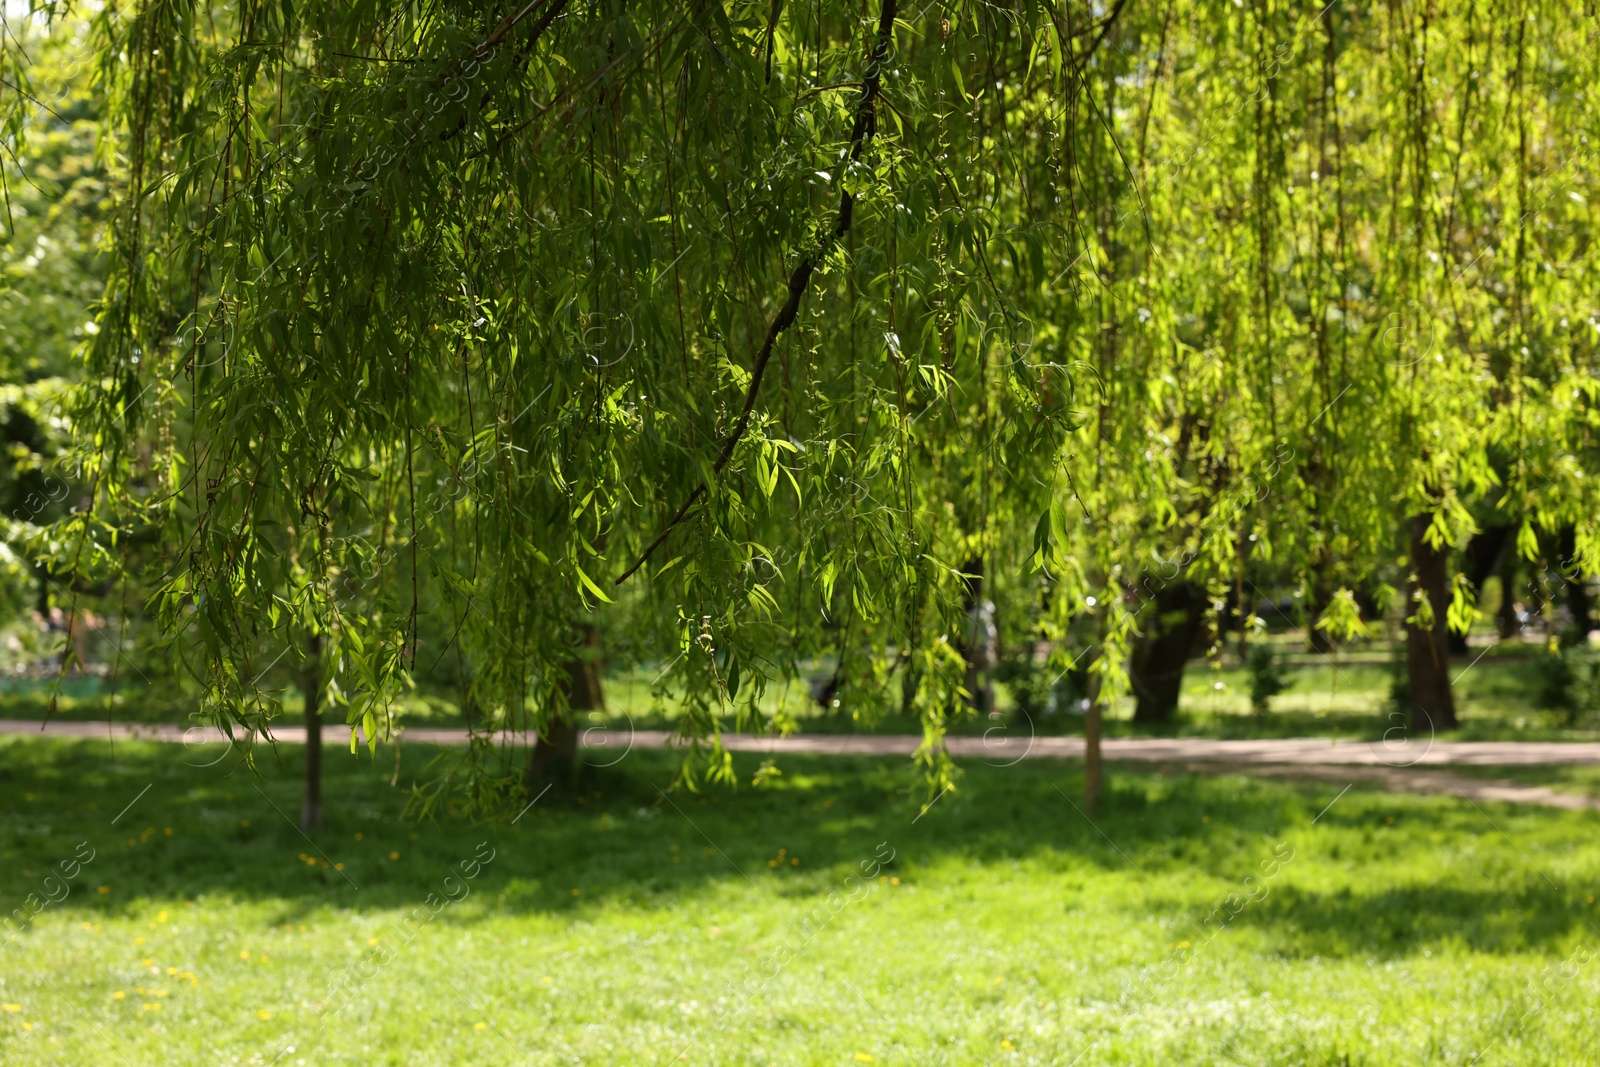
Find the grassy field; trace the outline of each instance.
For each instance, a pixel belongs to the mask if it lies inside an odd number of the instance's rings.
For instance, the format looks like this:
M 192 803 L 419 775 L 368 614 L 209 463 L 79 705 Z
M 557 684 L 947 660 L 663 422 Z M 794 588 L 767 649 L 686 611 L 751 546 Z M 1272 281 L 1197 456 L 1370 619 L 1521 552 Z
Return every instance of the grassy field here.
M 1567 1065 L 1600 1059 L 1600 905 L 1599 815 L 1380 794 L 1234 777 L 1160 777 L 1119 767 L 1093 823 L 1075 809 L 1081 785 L 1074 766 L 1034 761 L 1003 769 L 969 763 L 960 787 L 922 813 L 920 784 L 903 763 L 789 758 L 772 787 L 700 796 L 660 792 L 675 768 L 664 754 L 640 752 L 583 780 L 581 798 L 548 796 L 510 826 L 405 822 L 406 785 L 431 753 L 408 747 L 401 769 L 330 752 L 327 830 L 308 839 L 296 830 L 298 751 L 263 757 L 261 778 L 202 749 L 4 737 L 0 751 L 0 902 L 28 916 L 0 948 L 0 1063 L 22 1067 L 64 1064 L 1046 1064 Z

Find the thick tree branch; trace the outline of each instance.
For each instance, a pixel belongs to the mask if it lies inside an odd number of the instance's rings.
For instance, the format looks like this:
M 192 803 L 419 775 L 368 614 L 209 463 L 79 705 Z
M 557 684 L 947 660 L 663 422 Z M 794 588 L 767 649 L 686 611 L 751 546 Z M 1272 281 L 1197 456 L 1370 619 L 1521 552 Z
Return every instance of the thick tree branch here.
M 793 324 L 816 267 L 831 246 L 848 233 L 853 223 L 854 197 L 847 188 L 842 192 L 836 222 L 831 235 L 820 245 L 803 254 L 789 277 L 786 300 L 770 323 L 763 344 L 754 359 L 743 407 L 733 430 L 726 436 L 713 467 L 713 474 L 720 474 L 730 461 L 748 426 L 766 370 L 779 336 Z M 891 45 L 897 0 L 883 0 L 878 29 L 863 80 L 851 132 L 848 161 L 857 162 L 866 142 L 876 131 L 875 105 L 880 91 L 882 71 Z M 643 566 L 707 491 L 707 485 L 703 480 L 686 498 L 669 521 L 637 559 L 614 583 L 619 586 Z M 841 176 L 842 183 L 848 180 L 848 166 Z

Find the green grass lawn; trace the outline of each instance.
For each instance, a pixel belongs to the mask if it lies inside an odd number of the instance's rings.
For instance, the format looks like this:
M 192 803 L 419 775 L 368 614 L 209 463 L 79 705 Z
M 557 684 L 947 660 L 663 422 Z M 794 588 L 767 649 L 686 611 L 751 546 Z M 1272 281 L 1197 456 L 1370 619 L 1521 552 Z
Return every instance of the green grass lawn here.
M 961 785 L 922 814 L 919 780 L 902 762 L 792 758 L 771 788 L 663 796 L 675 766 L 665 754 L 641 752 L 582 781 L 582 799 L 547 796 L 512 826 L 405 822 L 406 785 L 432 753 L 408 747 L 398 777 L 386 753 L 373 764 L 330 752 L 327 831 L 304 838 L 284 815 L 297 812 L 298 750 L 262 755 L 263 777 L 184 747 L 0 738 L 0 899 L 7 911 L 57 896 L 0 946 L 0 1064 L 976 1064 L 1577 1064 L 1600 1058 L 1600 931 L 1600 816 L 1366 792 L 1332 784 L 1295 785 L 1238 777 L 1162 777 L 1119 767 L 1093 824 L 1074 808 L 1082 784 L 1073 765 L 1034 761 L 1003 769 L 968 763 Z M 46 883 L 49 872 L 77 857 L 75 878 Z

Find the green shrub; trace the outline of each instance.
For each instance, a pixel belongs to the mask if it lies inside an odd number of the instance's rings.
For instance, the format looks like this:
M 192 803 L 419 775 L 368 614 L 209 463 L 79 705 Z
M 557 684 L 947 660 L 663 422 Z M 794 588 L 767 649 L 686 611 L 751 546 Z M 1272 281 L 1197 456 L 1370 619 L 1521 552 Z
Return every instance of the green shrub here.
M 1253 712 L 1257 715 L 1263 715 L 1268 711 L 1271 698 L 1288 687 L 1286 673 L 1272 647 L 1267 644 L 1260 643 L 1250 646 L 1246 656 L 1245 665 L 1249 677 L 1250 701 Z

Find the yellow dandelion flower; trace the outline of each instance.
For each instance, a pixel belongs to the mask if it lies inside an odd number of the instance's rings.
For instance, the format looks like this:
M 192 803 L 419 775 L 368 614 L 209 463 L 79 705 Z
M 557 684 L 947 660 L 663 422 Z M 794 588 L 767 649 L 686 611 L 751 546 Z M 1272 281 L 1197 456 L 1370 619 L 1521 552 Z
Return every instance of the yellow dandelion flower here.
M 1010 1051 L 1015 1049 L 1015 1046 L 1012 1041 L 1008 1039 L 1005 1039 L 999 1044 L 1002 1049 Z
M 162 1009 L 162 1006 L 159 1002 L 141 1003 L 141 1010 L 148 1011 L 157 1011 Z
M 102 885 L 98 887 L 98 893 L 102 895 L 110 894 L 112 888 L 108 885 Z
M 33 1028 L 33 1024 L 26 1022 L 22 1024 L 24 1031 L 31 1032 Z
M 790 862 L 791 866 L 799 866 L 800 862 L 797 857 L 791 857 Z
M 267 1020 L 271 1018 L 271 1013 L 264 1009 L 260 1009 L 257 1013 L 258 1018 L 262 1020 Z
M 250 958 L 250 954 L 248 950 L 241 950 L 238 957 L 242 960 L 247 960 Z
M 114 1000 L 120 1000 L 125 999 L 126 995 L 124 991 L 115 991 L 112 995 Z
M 401 854 L 397 851 L 391 851 L 388 857 L 392 860 L 398 860 Z
M 767 861 L 768 868 L 776 868 L 778 865 L 778 861 L 775 859 Z
M 10 1013 L 19 1013 L 22 1009 L 21 1004 L 14 1004 L 8 1003 L 6 1004 L 0 1004 L 0 1010 Z
M 167 911 L 163 910 L 158 913 L 157 922 L 161 923 L 165 923 L 169 920 L 169 915 Z
M 168 967 L 165 972 L 170 976 L 174 976 L 179 973 L 176 967 Z
M 344 869 L 344 864 L 338 863 L 334 865 L 336 870 L 342 872 Z
M 374 937 L 368 939 L 368 946 L 376 946 L 378 943 L 378 939 Z
M 551 984 L 554 980 L 550 977 L 546 976 L 540 980 L 545 984 Z
M 875 1061 L 875 1057 L 867 1053 L 857 1052 L 853 1057 L 856 1062 L 861 1062 L 866 1063 Z
M 581 890 L 577 888 L 571 889 L 571 895 L 575 897 L 581 895 Z
M 480 1031 L 486 1029 L 487 1024 L 481 1021 L 474 1024 L 474 1029 Z
M 133 943 L 136 945 L 141 945 L 145 943 L 145 938 L 141 936 L 135 938 Z
M 892 877 L 890 880 L 890 884 L 893 886 L 897 886 L 901 884 L 901 879 L 898 877 Z

